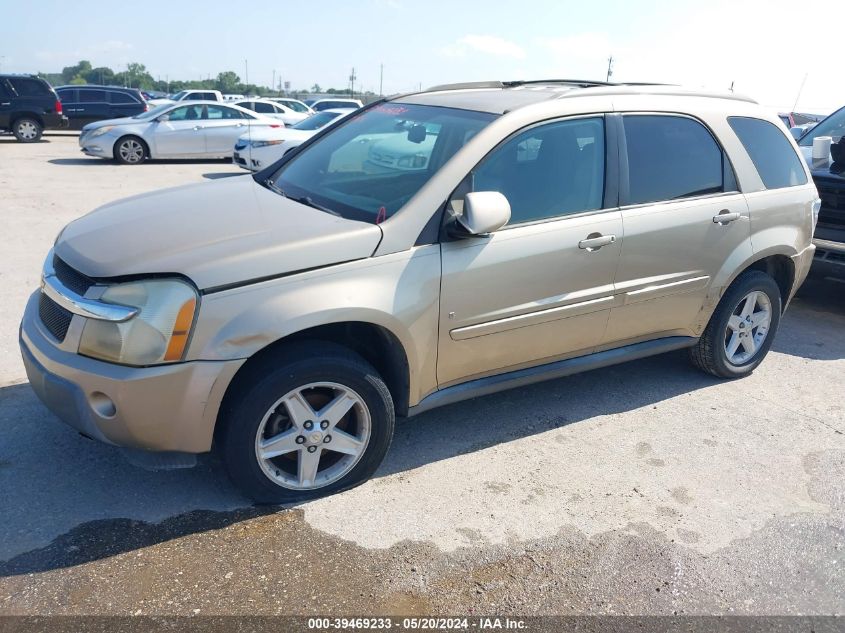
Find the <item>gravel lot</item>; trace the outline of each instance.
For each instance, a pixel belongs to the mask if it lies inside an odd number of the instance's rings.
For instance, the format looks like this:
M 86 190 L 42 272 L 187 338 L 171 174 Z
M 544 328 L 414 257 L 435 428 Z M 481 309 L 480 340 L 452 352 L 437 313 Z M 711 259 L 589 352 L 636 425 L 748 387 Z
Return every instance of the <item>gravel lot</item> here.
M 243 173 L 225 162 L 161 162 L 126 168 L 80 155 L 73 135 L 57 134 L 30 146 L 0 136 L 0 224 L 3 228 L 0 278 L 0 614 L 161 614 L 280 613 L 345 615 L 374 613 L 625 614 L 720 613 L 751 614 L 843 614 L 845 602 L 845 285 L 829 281 L 809 281 L 786 314 L 771 355 L 752 377 L 724 383 L 694 371 L 682 354 L 670 354 L 447 407 L 400 424 L 388 459 L 372 481 L 347 493 L 287 510 L 252 509 L 207 459 L 193 470 L 151 473 L 128 465 L 117 451 L 85 439 L 55 420 L 29 391 L 17 348 L 17 327 L 27 295 L 37 286 L 42 259 L 62 225 L 107 201 L 158 188 Z

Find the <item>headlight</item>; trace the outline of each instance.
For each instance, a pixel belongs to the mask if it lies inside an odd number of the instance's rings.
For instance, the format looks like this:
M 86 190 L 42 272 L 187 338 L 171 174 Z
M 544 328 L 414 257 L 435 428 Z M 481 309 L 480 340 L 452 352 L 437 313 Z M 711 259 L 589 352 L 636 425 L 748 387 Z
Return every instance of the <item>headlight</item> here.
M 90 137 L 92 138 L 100 136 L 108 132 L 114 128 L 114 126 L 104 126 L 97 129 L 90 133 Z
M 150 365 L 182 360 L 189 338 L 195 315 L 198 299 L 195 289 L 187 283 L 176 280 L 153 280 L 120 284 L 107 288 L 100 300 L 104 302 L 136 307 L 141 311 L 127 322 L 119 323 L 90 319 L 85 324 L 79 347 L 80 354 L 118 363 L 133 365 Z
M 280 144 L 284 142 L 284 140 L 268 140 L 264 141 L 251 141 L 251 146 L 254 148 L 258 148 L 272 145 L 276 145 Z

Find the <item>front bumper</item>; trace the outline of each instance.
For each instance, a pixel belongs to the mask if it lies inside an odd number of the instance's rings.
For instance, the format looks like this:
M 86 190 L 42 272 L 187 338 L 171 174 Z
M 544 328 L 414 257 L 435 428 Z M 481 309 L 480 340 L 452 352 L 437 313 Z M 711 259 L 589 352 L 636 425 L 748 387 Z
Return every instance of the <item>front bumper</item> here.
M 157 451 L 200 453 L 210 450 L 218 411 L 227 387 L 244 360 L 184 362 L 150 367 L 127 367 L 85 357 L 61 348 L 41 323 L 38 313 L 38 293 L 31 295 L 20 328 L 20 347 L 29 382 L 39 399 L 60 419 L 87 436 L 113 445 Z

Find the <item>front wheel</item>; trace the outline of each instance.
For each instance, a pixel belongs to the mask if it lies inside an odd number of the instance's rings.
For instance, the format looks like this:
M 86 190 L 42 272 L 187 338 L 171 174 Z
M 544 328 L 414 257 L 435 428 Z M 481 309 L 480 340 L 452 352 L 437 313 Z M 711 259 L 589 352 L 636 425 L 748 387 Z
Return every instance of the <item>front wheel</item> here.
M 720 301 L 699 341 L 690 350 L 691 360 L 698 368 L 717 377 L 736 378 L 750 374 L 763 360 L 770 348 L 779 325 L 782 301 L 779 287 L 773 278 L 761 271 L 752 270 L 743 273 L 734 281 Z
M 37 120 L 30 118 L 19 118 L 13 125 L 13 133 L 16 139 L 20 142 L 28 143 L 37 142 L 41 138 L 43 131 L 43 127 Z
M 145 143 L 139 138 L 132 136 L 127 136 L 118 140 L 114 147 L 114 158 L 118 163 L 130 165 L 139 164 L 145 160 L 148 156 L 148 151 Z
M 350 488 L 366 481 L 381 463 L 392 439 L 394 424 L 393 402 L 385 384 L 373 367 L 358 355 L 340 346 L 327 343 L 312 343 L 293 346 L 250 375 L 256 377 L 232 394 L 223 413 L 220 446 L 224 463 L 233 482 L 246 494 L 259 503 L 287 503 L 304 501 Z

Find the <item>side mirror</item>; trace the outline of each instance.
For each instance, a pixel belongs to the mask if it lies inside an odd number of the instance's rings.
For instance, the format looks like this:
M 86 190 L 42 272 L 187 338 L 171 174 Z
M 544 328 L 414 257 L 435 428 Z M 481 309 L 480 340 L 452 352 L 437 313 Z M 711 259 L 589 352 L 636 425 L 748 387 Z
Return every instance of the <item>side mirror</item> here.
M 803 127 L 796 126 L 789 129 L 790 133 L 796 141 L 801 138 L 806 131 Z
M 457 221 L 469 234 L 478 236 L 488 234 L 497 230 L 506 224 L 511 218 L 511 209 L 508 200 L 502 193 L 495 191 L 487 191 L 483 192 L 470 192 L 464 197 L 463 214 L 457 217 Z
M 170 120 L 169 114 L 163 114 L 156 118 L 157 123 L 158 122 L 166 122 Z

